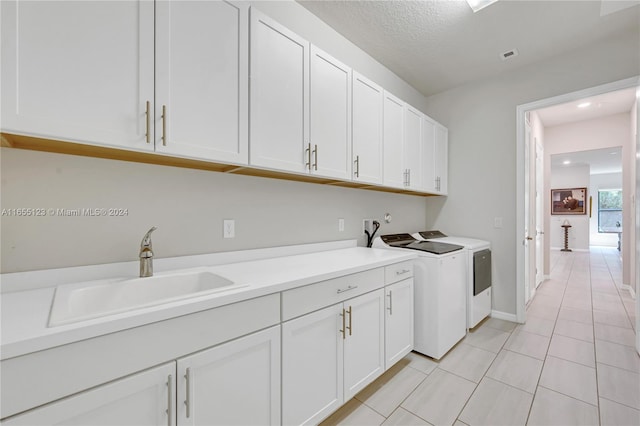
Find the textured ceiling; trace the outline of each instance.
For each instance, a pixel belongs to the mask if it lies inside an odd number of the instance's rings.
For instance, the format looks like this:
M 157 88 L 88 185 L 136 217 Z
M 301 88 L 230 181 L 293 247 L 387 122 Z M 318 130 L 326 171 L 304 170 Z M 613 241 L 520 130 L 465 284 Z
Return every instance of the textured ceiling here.
M 502 0 L 474 14 L 464 0 L 426 0 L 422 1 L 396 0 L 369 1 L 357 0 L 297 0 L 306 8 L 355 44 L 393 71 L 426 96 L 434 94 L 477 80 L 483 79 L 555 56 L 564 54 L 572 50 L 615 35 L 625 34 L 638 40 L 640 50 L 640 7 L 635 0 L 601 2 L 592 0 L 546 1 Z M 500 53 L 517 48 L 519 55 L 503 62 Z

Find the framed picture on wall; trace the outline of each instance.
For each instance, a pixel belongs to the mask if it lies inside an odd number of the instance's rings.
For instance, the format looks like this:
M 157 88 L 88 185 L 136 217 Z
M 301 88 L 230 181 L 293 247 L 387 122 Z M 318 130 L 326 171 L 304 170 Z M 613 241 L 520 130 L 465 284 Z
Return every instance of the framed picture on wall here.
M 586 213 L 587 188 L 570 188 L 566 189 L 551 189 L 551 215 L 582 215 Z

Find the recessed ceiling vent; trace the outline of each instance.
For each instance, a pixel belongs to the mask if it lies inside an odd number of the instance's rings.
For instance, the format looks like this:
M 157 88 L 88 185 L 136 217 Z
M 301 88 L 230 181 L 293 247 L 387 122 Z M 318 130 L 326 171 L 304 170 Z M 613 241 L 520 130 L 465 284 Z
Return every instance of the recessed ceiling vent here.
M 510 59 L 511 59 L 519 55 L 519 53 L 517 49 L 511 49 L 511 50 L 504 52 L 500 54 L 500 58 L 504 61 Z

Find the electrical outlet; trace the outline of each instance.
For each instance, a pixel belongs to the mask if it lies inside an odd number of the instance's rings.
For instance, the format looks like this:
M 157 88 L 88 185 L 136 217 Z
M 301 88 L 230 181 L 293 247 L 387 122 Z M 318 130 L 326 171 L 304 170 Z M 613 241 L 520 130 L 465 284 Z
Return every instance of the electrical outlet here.
M 499 229 L 503 227 L 503 218 L 501 217 L 495 217 L 494 220 L 494 228 Z
M 344 220 L 343 218 L 339 218 L 338 221 L 338 231 L 340 232 L 344 232 Z
M 235 236 L 235 221 L 231 219 L 227 219 L 229 220 L 223 220 L 223 236 L 225 239 L 230 238 L 234 238 Z
M 372 219 L 364 219 L 363 222 L 363 234 L 364 232 L 364 231 L 368 231 L 370 235 L 372 233 L 374 228 L 373 223 L 374 220 Z

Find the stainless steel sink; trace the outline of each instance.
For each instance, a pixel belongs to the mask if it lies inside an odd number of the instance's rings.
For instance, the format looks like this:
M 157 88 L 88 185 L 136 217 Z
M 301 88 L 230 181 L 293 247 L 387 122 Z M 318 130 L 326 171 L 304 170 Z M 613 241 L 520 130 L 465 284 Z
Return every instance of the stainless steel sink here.
M 206 294 L 226 291 L 243 287 L 219 275 L 206 271 L 200 270 L 158 274 L 151 277 L 126 279 L 126 278 L 62 285 L 56 288 L 49 319 L 49 327 L 67 324 L 156 305 L 191 297 L 201 296 Z

